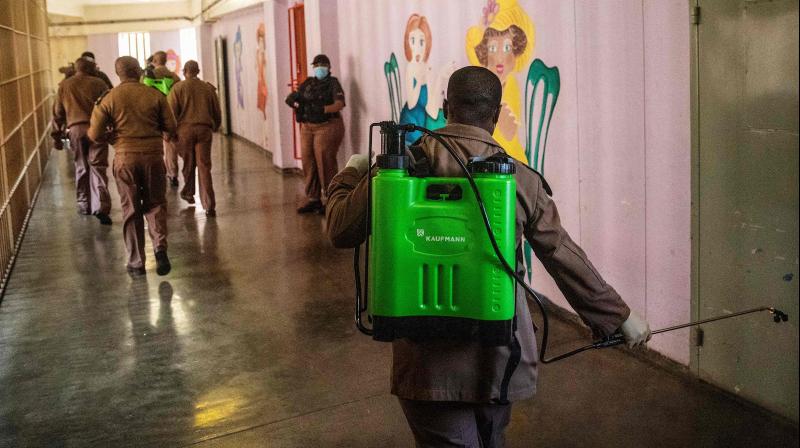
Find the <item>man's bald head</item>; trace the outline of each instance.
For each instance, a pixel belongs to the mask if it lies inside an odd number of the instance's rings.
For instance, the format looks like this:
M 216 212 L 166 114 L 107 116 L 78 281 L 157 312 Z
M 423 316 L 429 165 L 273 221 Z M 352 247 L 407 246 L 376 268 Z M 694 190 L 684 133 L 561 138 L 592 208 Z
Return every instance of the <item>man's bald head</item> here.
M 80 73 L 87 74 L 94 74 L 96 70 L 96 64 L 92 61 L 83 57 L 81 57 L 75 61 L 74 66 L 75 70 Z
M 199 64 L 193 60 L 188 60 L 184 65 L 183 72 L 185 77 L 193 77 L 191 78 L 197 77 L 200 71 Z
M 163 51 L 156 51 L 152 56 L 152 61 L 154 65 L 159 66 L 163 66 L 166 64 L 167 60 L 167 53 Z
M 492 132 L 498 117 L 502 95 L 502 86 L 498 77 L 487 68 L 475 66 L 467 66 L 455 71 L 449 79 L 445 104 L 449 122 L 466 124 L 486 128 Z
M 130 56 L 123 56 L 116 59 L 115 64 L 115 71 L 121 81 L 128 80 L 138 80 L 141 75 L 142 70 L 137 59 Z

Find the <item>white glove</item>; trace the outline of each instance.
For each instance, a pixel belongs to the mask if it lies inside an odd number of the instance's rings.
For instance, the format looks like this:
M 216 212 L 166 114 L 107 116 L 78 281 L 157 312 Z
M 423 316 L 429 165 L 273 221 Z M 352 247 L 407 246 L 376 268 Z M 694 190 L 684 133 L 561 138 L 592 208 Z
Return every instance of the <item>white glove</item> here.
M 351 156 L 346 165 L 346 167 L 350 167 L 354 168 L 358 171 L 359 175 L 365 174 L 369 168 L 369 159 L 367 155 L 361 154 L 355 154 Z
M 620 328 L 621 333 L 624 335 L 627 345 L 631 348 L 644 345 L 651 338 L 651 331 L 649 325 L 645 319 L 633 312 L 631 312 L 628 319 L 624 322 Z

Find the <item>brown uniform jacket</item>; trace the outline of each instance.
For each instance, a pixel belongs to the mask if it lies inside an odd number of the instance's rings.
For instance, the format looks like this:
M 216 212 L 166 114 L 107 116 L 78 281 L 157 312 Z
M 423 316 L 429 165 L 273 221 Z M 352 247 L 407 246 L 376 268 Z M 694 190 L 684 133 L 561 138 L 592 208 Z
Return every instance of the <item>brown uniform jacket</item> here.
M 159 153 L 163 151 L 162 138 L 175 136 L 176 122 L 164 95 L 158 90 L 135 81 L 126 81 L 111 90 L 97 103 L 92 114 L 88 136 L 95 141 L 108 141 L 114 145 L 117 153 Z
M 555 204 L 545 190 L 544 182 L 540 175 L 518 162 L 515 176 L 517 187 L 516 228 L 518 255 L 524 238 L 530 242 L 535 253 L 580 317 L 599 337 L 613 334 L 628 317 L 630 310 L 613 288 L 605 282 L 584 253 L 571 239 L 561 224 Z M 487 403 L 500 399 L 500 388 L 509 356 L 509 347 L 483 347 L 478 342 L 470 343 L 437 342 L 415 343 L 404 339 L 393 342 L 392 393 L 403 399 Z M 328 235 L 337 247 L 355 247 L 365 240 L 365 219 L 367 200 L 366 176 L 359 176 L 355 168 L 346 168 L 331 181 L 328 206 Z M 527 398 L 535 394 L 538 358 L 533 325 L 523 289 L 517 286 L 516 306 L 517 328 L 516 335 L 522 347 L 521 360 L 511 379 L 507 399 L 514 401 Z M 471 156 L 491 156 L 503 150 L 487 131 L 476 127 L 458 124 L 450 124 L 436 132 L 447 135 L 446 139 L 465 162 Z M 463 176 L 461 170 L 438 141 L 424 136 L 421 143 L 436 176 Z M 524 269 L 519 256 L 516 268 L 521 275 Z
M 89 123 L 94 105 L 97 99 L 108 89 L 103 81 L 96 77 L 86 74 L 78 73 L 60 82 L 53 110 L 53 119 L 56 129 L 63 130 L 75 125 Z
M 216 93 L 216 89 L 209 83 L 195 78 L 189 78 L 174 85 L 167 98 L 168 103 L 173 112 L 179 126 L 192 125 L 205 125 L 211 127 L 215 131 L 219 128 L 221 121 L 221 114 L 219 100 Z

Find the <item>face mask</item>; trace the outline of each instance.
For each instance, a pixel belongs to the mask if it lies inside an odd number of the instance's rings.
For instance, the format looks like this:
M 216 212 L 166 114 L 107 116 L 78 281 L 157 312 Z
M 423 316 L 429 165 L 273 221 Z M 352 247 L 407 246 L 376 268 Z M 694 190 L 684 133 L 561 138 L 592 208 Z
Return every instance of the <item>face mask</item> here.
M 320 80 L 321 80 L 328 76 L 329 72 L 329 68 L 327 67 L 322 66 L 318 67 L 315 67 L 314 70 L 315 77 Z

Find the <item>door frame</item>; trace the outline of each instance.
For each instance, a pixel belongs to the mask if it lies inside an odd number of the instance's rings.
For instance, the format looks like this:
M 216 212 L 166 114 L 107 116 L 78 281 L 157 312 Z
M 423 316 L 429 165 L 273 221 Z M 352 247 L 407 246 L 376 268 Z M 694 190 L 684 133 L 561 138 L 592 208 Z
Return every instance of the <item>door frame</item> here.
M 699 210 L 700 204 L 700 143 L 699 66 L 700 62 L 699 33 L 699 16 L 700 0 L 687 0 L 687 6 L 690 11 L 691 22 L 690 51 L 690 93 L 691 153 L 690 157 L 691 169 L 690 175 L 691 183 L 691 217 L 690 236 L 691 242 L 690 261 L 690 313 L 692 322 L 698 320 L 700 315 L 699 290 L 699 263 L 700 247 L 698 239 L 700 234 Z M 690 371 L 699 377 L 699 356 L 700 352 L 694 331 L 690 340 L 690 360 L 689 365 Z

